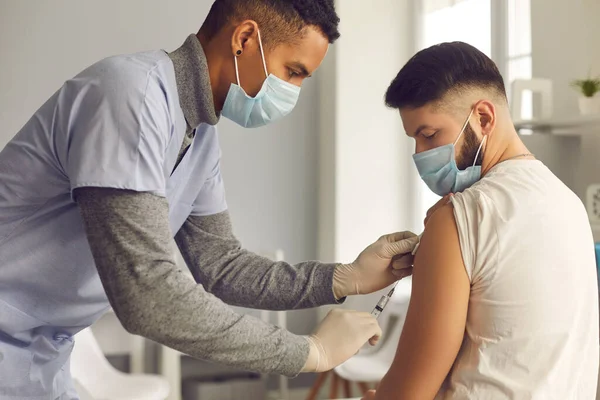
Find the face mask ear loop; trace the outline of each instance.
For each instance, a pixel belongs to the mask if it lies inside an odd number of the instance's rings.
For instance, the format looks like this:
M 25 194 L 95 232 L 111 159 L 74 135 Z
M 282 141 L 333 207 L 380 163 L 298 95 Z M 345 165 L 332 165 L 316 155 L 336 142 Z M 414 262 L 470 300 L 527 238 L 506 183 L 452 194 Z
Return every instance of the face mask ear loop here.
M 486 141 L 487 137 L 487 135 L 486 134 L 483 138 L 481 143 L 476 154 L 475 159 L 473 165 L 474 166 L 475 166 L 479 155 L 481 150 L 482 150 L 483 146 Z
M 238 64 L 237 60 L 237 56 L 234 56 L 235 71 L 236 73 L 237 85 L 241 87 L 239 76 Z
M 268 75 L 265 58 L 264 51 L 261 38 L 260 30 L 257 30 L 258 37 L 259 41 L 259 43 L 262 59 L 265 75 L 268 79 Z
M 457 145 L 456 144 L 462 136 L 465 130 L 474 111 L 474 108 L 472 108 L 469 115 L 464 124 L 459 135 L 453 144 L 453 145 Z

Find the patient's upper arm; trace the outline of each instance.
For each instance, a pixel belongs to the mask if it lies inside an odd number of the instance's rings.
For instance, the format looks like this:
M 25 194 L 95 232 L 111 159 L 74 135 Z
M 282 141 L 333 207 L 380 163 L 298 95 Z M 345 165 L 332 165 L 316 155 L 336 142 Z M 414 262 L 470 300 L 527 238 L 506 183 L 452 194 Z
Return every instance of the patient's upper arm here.
M 437 211 L 429 220 L 416 255 L 414 265 L 412 294 L 405 323 L 393 365 L 378 389 L 377 399 L 415 399 L 422 400 L 434 398 L 452 366 L 459 350 L 464 336 L 470 289 L 470 284 L 462 259 L 457 230 L 452 206 L 448 205 Z

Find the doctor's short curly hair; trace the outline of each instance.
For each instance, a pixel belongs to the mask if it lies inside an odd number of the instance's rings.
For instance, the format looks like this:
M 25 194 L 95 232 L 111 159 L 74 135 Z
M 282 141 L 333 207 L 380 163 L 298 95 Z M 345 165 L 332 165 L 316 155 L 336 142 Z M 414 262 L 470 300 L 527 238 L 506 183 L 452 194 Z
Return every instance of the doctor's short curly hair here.
M 265 46 L 270 46 L 294 40 L 309 26 L 315 27 L 332 43 L 339 38 L 338 24 L 340 20 L 335 10 L 334 0 L 215 0 L 201 30 L 210 39 L 229 23 L 240 23 L 245 20 L 254 20 L 259 26 Z

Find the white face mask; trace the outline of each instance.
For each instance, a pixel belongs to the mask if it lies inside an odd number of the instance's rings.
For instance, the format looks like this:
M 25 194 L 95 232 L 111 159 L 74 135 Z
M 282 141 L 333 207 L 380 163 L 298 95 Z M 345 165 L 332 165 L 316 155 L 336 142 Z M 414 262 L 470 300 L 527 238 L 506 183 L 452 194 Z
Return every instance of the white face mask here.
M 251 128 L 263 126 L 278 119 L 289 114 L 295 106 L 299 97 L 300 91 L 300 87 L 280 79 L 272 74 L 268 74 L 265 60 L 260 31 L 258 31 L 258 36 L 263 65 L 266 77 L 261 89 L 254 98 L 248 96 L 240 85 L 237 57 L 234 56 L 237 84 L 232 83 L 223 106 L 222 115 L 227 118 L 246 128 Z

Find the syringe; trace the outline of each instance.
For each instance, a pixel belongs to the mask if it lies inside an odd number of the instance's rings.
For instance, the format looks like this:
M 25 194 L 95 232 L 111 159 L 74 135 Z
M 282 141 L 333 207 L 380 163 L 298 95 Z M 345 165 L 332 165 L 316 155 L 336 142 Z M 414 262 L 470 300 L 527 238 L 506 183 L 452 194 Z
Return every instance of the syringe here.
M 392 296 L 397 285 L 399 281 L 397 281 L 387 295 L 382 296 L 371 313 L 377 319 L 383 311 Z M 415 255 L 420 243 L 420 240 L 423 234 L 418 236 L 419 241 L 416 244 L 412 252 L 412 255 Z
M 397 281 L 396 283 L 392 288 L 387 295 L 382 296 L 378 303 L 376 305 L 371 314 L 372 315 L 377 319 L 386 306 L 394 292 L 395 288 L 398 283 Z

